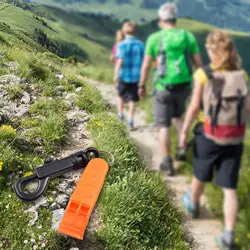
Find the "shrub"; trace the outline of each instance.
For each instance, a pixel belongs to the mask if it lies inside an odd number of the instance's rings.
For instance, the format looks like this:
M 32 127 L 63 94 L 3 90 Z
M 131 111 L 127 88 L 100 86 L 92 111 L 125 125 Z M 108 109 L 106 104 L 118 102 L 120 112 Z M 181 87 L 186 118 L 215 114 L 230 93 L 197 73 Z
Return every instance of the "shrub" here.
M 37 130 L 38 135 L 44 139 L 44 145 L 47 151 L 49 152 L 54 149 L 55 144 L 59 143 L 66 135 L 66 130 L 65 117 L 64 117 L 60 115 L 56 115 L 46 118 L 44 118 L 42 122 L 38 128 L 38 132 Z
M 17 85 L 11 85 L 7 86 L 7 88 L 5 89 L 8 94 L 8 95 L 12 101 L 13 100 L 14 100 L 20 97 L 21 97 L 21 95 L 23 92 L 23 87 L 19 84 Z
M 82 109 L 85 110 L 90 113 L 96 112 L 105 111 L 106 108 L 104 104 L 103 103 L 101 95 L 94 87 L 89 85 L 85 85 L 81 93 L 78 97 L 77 102 L 77 106 Z
M 33 114 L 37 114 L 42 115 L 46 117 L 52 116 L 52 117 L 56 114 L 60 114 L 66 111 L 67 109 L 65 102 L 63 100 L 59 99 L 47 100 L 49 99 L 42 99 L 37 101 L 33 104 L 32 104 L 29 110 L 30 113 Z

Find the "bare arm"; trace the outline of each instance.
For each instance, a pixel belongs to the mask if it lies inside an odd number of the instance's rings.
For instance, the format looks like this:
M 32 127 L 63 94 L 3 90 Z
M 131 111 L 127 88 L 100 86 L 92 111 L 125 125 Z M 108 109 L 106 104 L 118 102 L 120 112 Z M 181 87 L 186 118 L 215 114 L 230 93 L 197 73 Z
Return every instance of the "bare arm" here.
M 143 64 L 141 71 L 141 75 L 140 84 L 138 85 L 142 86 L 145 86 L 145 84 L 147 80 L 150 69 L 152 58 L 152 57 L 146 55 L 144 59 Z
M 115 66 L 114 81 L 117 86 L 119 78 L 119 73 L 123 63 L 123 59 L 118 59 Z
M 182 130 L 180 137 L 180 141 L 179 144 L 181 148 L 185 148 L 186 146 L 186 142 L 188 134 L 189 129 L 197 114 L 200 108 L 201 101 L 202 97 L 203 89 L 203 85 L 196 81 L 192 96 L 191 102 L 188 108 L 185 118 Z
M 200 54 L 194 54 L 193 57 L 193 61 L 196 68 L 197 69 L 201 67 L 202 65 L 202 60 Z
M 184 133 L 188 133 L 188 131 L 197 114 L 200 109 L 201 102 L 203 90 L 203 85 L 199 83 L 201 82 L 195 81 L 195 84 L 191 100 L 191 102 L 188 108 L 185 118 L 182 131 Z

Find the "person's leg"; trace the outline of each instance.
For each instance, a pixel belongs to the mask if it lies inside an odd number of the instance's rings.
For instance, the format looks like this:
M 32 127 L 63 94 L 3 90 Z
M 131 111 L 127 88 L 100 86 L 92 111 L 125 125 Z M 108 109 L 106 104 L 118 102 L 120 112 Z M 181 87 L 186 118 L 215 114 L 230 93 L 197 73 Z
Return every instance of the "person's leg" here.
M 177 136 L 179 136 L 181 133 L 183 125 L 183 118 L 181 117 L 177 118 L 173 118 L 172 122 L 173 122 L 174 127 L 176 131 Z
M 161 153 L 163 157 L 169 157 L 170 155 L 170 143 L 169 128 L 167 127 L 161 127 L 159 131 L 159 138 Z
M 185 113 L 186 107 L 186 101 L 189 95 L 190 90 L 185 90 L 185 88 L 182 92 L 178 93 L 175 94 L 173 100 L 174 101 L 173 108 L 173 117 L 172 121 L 176 132 L 177 138 L 178 142 L 179 141 L 179 137 L 181 133 L 183 125 L 183 114 Z M 186 148 L 179 148 L 178 144 L 177 143 L 176 160 L 185 161 L 186 159 Z
M 123 111 L 124 113 L 125 98 L 127 87 L 128 86 L 124 83 L 120 81 L 117 88 L 118 94 L 117 101 L 117 105 L 118 115 L 121 120 L 122 120 L 124 119 L 124 115 Z
M 117 104 L 118 114 L 120 119 L 123 120 L 124 116 L 124 112 L 123 114 L 124 108 L 124 99 L 122 97 L 118 96 L 117 100 Z
M 130 101 L 129 104 L 129 122 L 128 120 L 130 128 L 133 129 L 134 125 L 134 118 L 136 107 L 136 103 L 134 101 Z
M 241 162 L 241 156 L 243 152 L 243 145 L 237 145 L 231 146 L 223 147 L 223 156 L 220 160 L 221 164 L 216 170 L 216 184 L 223 188 L 224 196 L 224 207 L 223 205 L 225 227 L 222 236 L 217 237 L 216 239 L 218 246 L 228 246 L 230 249 L 233 248 L 234 242 L 234 230 L 237 219 L 238 209 L 238 199 L 236 190 L 238 182 L 239 173 Z
M 225 188 L 223 189 L 224 193 L 224 212 L 225 228 L 228 232 L 229 231 L 233 232 L 236 223 L 238 211 L 238 199 L 236 190 L 230 189 L 225 189 Z
M 191 186 L 192 192 L 192 201 L 194 205 L 197 204 L 199 204 L 202 193 L 203 195 L 204 187 L 204 183 L 199 180 L 194 176 L 192 182 Z
M 155 123 L 159 128 L 159 141 L 160 151 L 162 155 L 162 161 L 160 165 L 160 169 L 163 171 L 166 171 L 169 176 L 173 176 L 174 174 L 173 161 L 171 157 L 170 148 L 170 129 L 172 117 L 172 98 L 170 94 L 168 92 L 164 91 L 158 91 L 156 92 L 155 101 L 155 106 L 154 104 L 155 110 L 154 114 L 155 116 Z

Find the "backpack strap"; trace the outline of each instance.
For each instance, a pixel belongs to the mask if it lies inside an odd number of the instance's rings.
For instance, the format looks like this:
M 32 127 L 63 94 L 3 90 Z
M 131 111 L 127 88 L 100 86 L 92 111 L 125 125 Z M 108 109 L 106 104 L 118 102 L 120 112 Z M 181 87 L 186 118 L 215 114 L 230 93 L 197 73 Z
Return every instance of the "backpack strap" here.
M 210 132 L 214 133 L 214 129 L 218 124 L 218 116 L 221 108 L 222 100 L 221 94 L 220 90 L 218 93 L 216 90 L 216 83 L 213 74 L 214 70 L 212 69 L 210 65 L 207 65 L 202 68 L 205 73 L 207 77 L 211 82 L 214 94 L 215 94 L 218 100 L 217 99 L 217 103 L 214 107 L 212 104 L 209 108 L 209 114 L 211 121 L 211 127 L 212 131 Z
M 209 80 L 212 80 L 214 78 L 213 75 L 214 70 L 212 69 L 210 65 L 205 65 L 207 66 L 202 67 L 202 69 Z
M 188 35 L 188 31 L 183 31 L 185 32 L 185 36 L 187 43 L 187 48 L 185 52 L 185 56 L 187 65 L 190 75 L 194 74 L 193 73 L 193 62 L 190 51 L 190 43 Z
M 236 94 L 238 94 L 238 98 L 237 111 L 237 125 L 240 126 L 241 124 L 241 119 L 242 121 L 241 117 L 241 113 L 242 109 L 244 106 L 244 99 L 245 99 L 242 95 L 242 93 L 240 89 L 238 89 L 238 93 Z

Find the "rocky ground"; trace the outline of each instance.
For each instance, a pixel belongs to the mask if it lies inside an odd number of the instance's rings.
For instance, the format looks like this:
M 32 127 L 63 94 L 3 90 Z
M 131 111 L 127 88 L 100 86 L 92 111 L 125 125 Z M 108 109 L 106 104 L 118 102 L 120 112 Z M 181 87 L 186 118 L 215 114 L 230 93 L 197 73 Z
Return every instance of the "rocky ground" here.
M 29 109 L 32 104 L 41 97 L 35 85 L 31 83 L 28 79 L 20 78 L 13 74 L 0 76 L 0 104 L 1 114 L 9 121 L 13 122 L 20 136 L 28 132 L 22 128 L 17 125 L 19 120 L 29 115 Z M 89 137 L 85 127 L 87 122 L 92 116 L 76 107 L 75 102 L 78 95 L 81 91 L 81 87 L 77 88 L 75 93 L 69 93 L 65 91 L 63 86 L 58 85 L 56 88 L 57 95 L 63 98 L 68 107 L 68 110 L 66 116 L 69 129 L 67 134 L 67 138 L 57 154 L 52 157 L 58 159 L 68 156 L 73 153 L 81 150 L 91 145 L 91 140 Z M 40 197 L 39 199 L 29 205 L 25 212 L 28 213 L 31 218 L 29 222 L 29 226 L 36 226 L 39 216 L 39 212 L 42 207 L 52 211 L 52 228 L 56 230 L 58 227 L 62 218 L 70 197 L 83 171 L 81 170 L 65 174 L 57 179 L 57 184 L 53 186 L 53 190 L 50 190 L 50 194 L 49 198 L 45 196 Z M 79 241 L 69 238 L 68 239 L 71 250 L 84 249 L 95 250 L 100 248 L 92 239 L 92 232 L 99 224 L 96 213 L 94 213 L 86 234 L 84 241 Z M 27 188 L 31 192 L 37 189 L 37 183 L 35 182 L 28 185 Z M 27 144 L 31 146 L 29 142 L 23 139 L 20 146 L 24 148 Z M 39 237 L 46 239 L 46 231 Z M 13 182 L 13 174 L 11 174 L 8 179 Z M 10 91 L 14 89 L 18 89 L 15 94 Z M 42 151 L 39 146 L 34 150 Z M 35 243 L 32 249 L 36 249 Z M 10 64 L 13 68 L 16 65 Z M 39 141 L 39 137 L 35 139 Z M 57 77 L 63 77 L 62 75 Z

